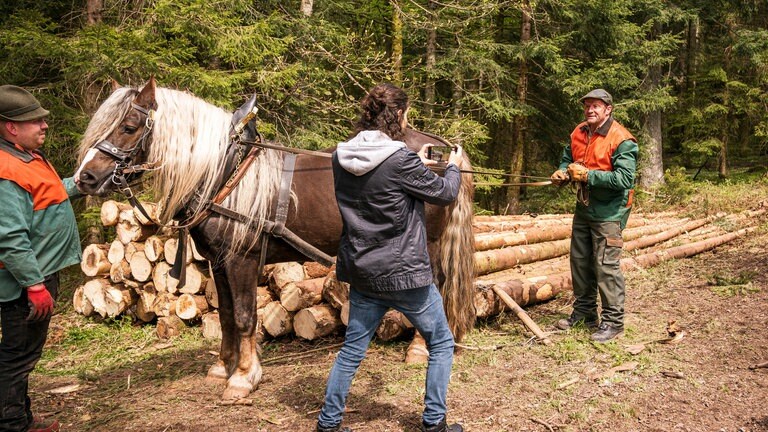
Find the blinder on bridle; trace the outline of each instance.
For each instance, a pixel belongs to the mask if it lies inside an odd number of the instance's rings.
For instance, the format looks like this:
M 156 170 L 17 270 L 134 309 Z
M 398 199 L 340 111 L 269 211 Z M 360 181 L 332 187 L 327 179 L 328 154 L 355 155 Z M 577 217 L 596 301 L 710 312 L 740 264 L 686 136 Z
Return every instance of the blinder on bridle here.
M 92 147 L 111 157 L 115 162 L 115 168 L 112 174 L 112 181 L 120 190 L 124 194 L 130 198 L 133 194 L 128 184 L 129 180 L 134 180 L 146 171 L 153 169 L 149 164 L 134 164 L 133 161 L 140 151 L 146 151 L 150 135 L 152 135 L 152 128 L 155 123 L 155 110 L 151 108 L 147 109 L 138 105 L 134 102 L 131 102 L 131 108 L 136 110 L 144 116 L 144 128 L 138 141 L 134 146 L 126 150 L 119 148 L 106 139 L 98 142 Z
M 146 217 L 151 220 L 146 211 L 136 199 L 129 185 L 129 181 L 132 181 L 140 177 L 143 173 L 154 169 L 155 167 L 153 163 L 135 164 L 134 159 L 140 151 L 146 151 L 149 139 L 151 135 L 154 124 L 155 108 L 146 109 L 131 101 L 131 108 L 137 111 L 144 116 L 144 123 L 145 127 L 138 141 L 132 148 L 125 150 L 118 147 L 106 139 L 95 144 L 93 148 L 100 151 L 110 157 L 115 161 L 115 167 L 113 171 L 111 181 L 117 186 L 119 191 L 125 195 L 134 207 L 138 207 L 141 212 Z

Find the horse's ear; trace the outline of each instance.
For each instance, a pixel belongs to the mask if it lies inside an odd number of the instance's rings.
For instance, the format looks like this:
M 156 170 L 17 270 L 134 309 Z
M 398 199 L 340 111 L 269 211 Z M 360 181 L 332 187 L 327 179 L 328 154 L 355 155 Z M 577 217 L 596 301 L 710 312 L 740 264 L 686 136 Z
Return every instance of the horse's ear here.
M 143 87 L 139 94 L 136 96 L 135 103 L 140 106 L 150 108 L 155 106 L 155 97 L 156 83 L 154 77 L 151 77 L 147 84 Z
M 114 79 L 115 78 L 110 78 L 110 82 L 112 90 L 112 93 L 122 87 L 119 83 L 119 82 Z

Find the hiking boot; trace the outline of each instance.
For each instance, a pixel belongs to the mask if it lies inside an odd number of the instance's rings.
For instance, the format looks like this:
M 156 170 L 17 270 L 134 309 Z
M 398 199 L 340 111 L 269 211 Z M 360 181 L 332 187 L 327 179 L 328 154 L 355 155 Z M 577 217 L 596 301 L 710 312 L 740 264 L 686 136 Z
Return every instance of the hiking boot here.
M 58 421 L 54 420 L 46 420 L 40 417 L 35 416 L 32 424 L 28 430 L 28 432 L 58 432 L 60 429 L 60 425 Z
M 593 335 L 592 333 L 591 339 L 597 342 L 601 343 L 605 343 L 622 336 L 624 331 L 623 327 L 614 327 L 604 322 L 599 326 L 597 331 Z
M 430 426 L 422 422 L 421 431 L 426 432 L 462 432 L 464 431 L 463 427 L 459 424 L 455 423 L 450 425 L 447 425 L 446 417 L 442 417 L 444 418 L 436 425 Z
M 350 428 L 346 427 L 342 428 L 340 423 L 332 427 L 321 427 L 318 422 L 316 429 L 316 432 L 352 432 Z
M 556 327 L 562 330 L 568 330 L 579 325 L 583 325 L 588 328 L 593 329 L 598 328 L 598 324 L 596 319 L 592 319 L 588 320 L 584 317 L 574 317 L 573 315 L 566 319 L 561 319 L 556 323 Z

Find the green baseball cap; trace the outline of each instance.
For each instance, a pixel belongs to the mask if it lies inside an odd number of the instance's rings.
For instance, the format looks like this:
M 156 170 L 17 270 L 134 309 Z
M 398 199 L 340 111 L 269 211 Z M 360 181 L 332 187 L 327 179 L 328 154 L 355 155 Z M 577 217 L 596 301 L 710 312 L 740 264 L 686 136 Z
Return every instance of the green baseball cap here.
M 596 99 L 601 100 L 607 104 L 605 105 L 612 105 L 612 97 L 610 93 L 603 89 L 594 89 L 579 99 L 580 103 L 587 99 Z
M 20 87 L 12 85 L 2 85 L 0 88 L 0 119 L 6 121 L 14 121 L 18 122 L 36 120 L 48 116 L 49 111 L 43 108 L 35 97 L 26 90 Z

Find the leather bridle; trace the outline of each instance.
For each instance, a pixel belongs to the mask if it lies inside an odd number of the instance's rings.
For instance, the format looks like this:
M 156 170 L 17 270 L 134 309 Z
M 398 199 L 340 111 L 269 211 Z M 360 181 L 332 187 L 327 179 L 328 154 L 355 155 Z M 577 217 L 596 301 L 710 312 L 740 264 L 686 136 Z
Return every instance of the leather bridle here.
M 147 219 L 152 220 L 145 209 L 136 198 L 130 187 L 128 180 L 128 176 L 135 175 L 132 179 L 139 177 L 146 171 L 150 171 L 156 168 L 155 164 L 151 163 L 135 164 L 134 160 L 140 151 L 146 151 L 153 130 L 155 110 L 152 108 L 147 109 L 138 105 L 133 100 L 130 107 L 137 111 L 144 117 L 143 121 L 145 126 L 139 139 L 132 148 L 125 150 L 118 147 L 106 139 L 100 141 L 93 146 L 93 148 L 100 151 L 111 158 L 115 161 L 115 167 L 112 173 L 111 181 L 115 184 L 120 192 L 125 195 L 131 204 L 138 209 Z

